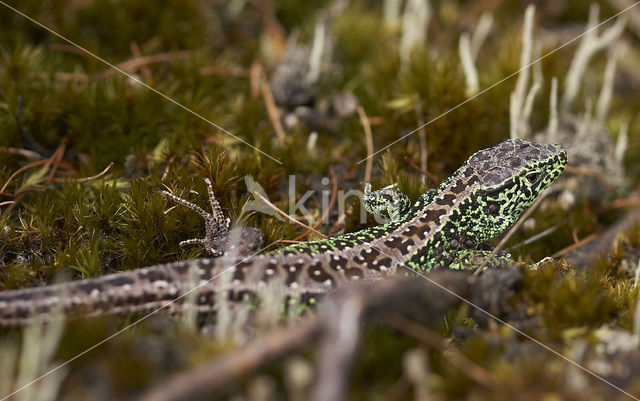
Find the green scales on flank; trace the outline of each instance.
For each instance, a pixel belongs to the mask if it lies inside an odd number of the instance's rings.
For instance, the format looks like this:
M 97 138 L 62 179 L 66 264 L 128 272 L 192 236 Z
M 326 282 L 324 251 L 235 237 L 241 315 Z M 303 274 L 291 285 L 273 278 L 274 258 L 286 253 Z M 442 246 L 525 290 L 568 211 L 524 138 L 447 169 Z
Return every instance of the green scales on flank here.
M 520 140 L 508 140 L 496 146 L 476 152 L 449 178 L 436 189 L 425 192 L 413 206 L 404 194 L 390 187 L 371 192 L 368 185 L 363 201 L 367 210 L 373 213 L 387 213 L 390 219 L 386 224 L 326 239 L 288 246 L 274 253 L 246 257 L 262 240 L 258 230 L 249 228 L 229 229 L 229 220 L 224 218 L 208 182 L 212 214 L 191 203 L 167 193 L 163 194 L 194 210 L 205 218 L 206 235 L 204 239 L 188 240 L 183 243 L 201 243 L 210 254 L 222 256 L 158 265 L 81 281 L 0 293 L 0 325 L 16 325 L 51 319 L 58 315 L 75 316 L 89 316 L 148 312 L 161 307 L 171 313 L 182 313 L 185 309 L 185 293 L 198 286 L 194 306 L 198 313 L 215 313 L 215 296 L 223 291 L 238 294 L 256 294 L 268 284 L 282 283 L 283 295 L 309 300 L 351 280 L 376 280 L 393 274 L 404 266 L 422 272 L 443 268 L 460 268 L 460 255 L 472 254 L 481 243 L 504 232 L 562 172 L 567 163 L 567 153 L 560 145 L 536 144 Z M 230 280 L 219 280 L 220 274 L 231 274 Z

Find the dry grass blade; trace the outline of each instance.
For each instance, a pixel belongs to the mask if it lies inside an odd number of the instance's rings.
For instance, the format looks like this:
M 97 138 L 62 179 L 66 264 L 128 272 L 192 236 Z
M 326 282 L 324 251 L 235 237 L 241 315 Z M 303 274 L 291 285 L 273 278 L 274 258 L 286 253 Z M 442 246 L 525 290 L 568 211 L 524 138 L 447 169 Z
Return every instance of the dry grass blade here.
M 275 103 L 271 89 L 268 82 L 263 74 L 261 74 L 260 79 L 260 90 L 267 109 L 267 113 L 276 134 L 278 138 L 280 145 L 284 145 L 286 142 L 286 134 L 280 120 L 278 109 Z
M 45 167 L 50 167 L 49 174 L 45 183 L 47 186 L 52 181 L 59 167 L 63 157 L 66 149 L 67 139 L 63 138 L 57 148 L 49 159 Z
M 150 69 L 148 68 L 146 64 L 141 64 L 139 68 L 144 78 L 144 81 L 149 84 L 152 84 L 152 77 Z M 138 60 L 143 58 L 142 54 L 138 45 L 134 40 L 130 44 L 130 49 L 134 57 L 134 60 Z
M 366 183 L 370 182 L 373 161 L 371 156 L 373 155 L 373 141 L 372 136 L 371 125 L 369 120 L 362 106 L 358 105 L 357 110 L 362 125 L 364 130 L 367 150 L 367 158 L 366 160 L 364 182 Z
M 576 243 L 573 244 L 551 255 L 551 258 L 557 258 L 577 249 L 589 243 L 597 238 L 599 236 L 595 233 L 592 233 L 586 237 Z
M 5 191 L 13 179 L 22 172 L 27 170 L 31 168 L 47 164 L 49 160 L 37 160 L 26 165 L 17 170 L 9 176 L 9 177 L 5 183 L 0 190 L 0 194 L 5 194 Z
M 53 181 L 56 182 L 63 182 L 68 181 L 77 183 L 81 183 L 91 181 L 101 177 L 106 174 L 109 170 L 114 164 L 113 162 L 110 162 L 108 166 L 98 174 L 92 176 L 73 179 L 54 178 Z
M 259 193 L 254 193 L 254 195 L 261 199 L 263 202 L 275 211 L 293 223 L 301 226 L 309 230 L 323 238 L 327 238 L 326 236 L 313 228 L 295 219 L 294 219 L 284 212 L 277 207 L 266 198 Z
M 327 208 L 323 213 L 321 217 L 317 223 L 312 228 L 317 229 L 328 216 L 334 205 L 336 198 L 338 190 L 337 189 L 338 187 L 337 178 L 332 168 L 330 168 L 330 173 L 332 177 L 332 192 L 329 204 Z M 311 233 L 312 232 L 309 230 L 302 234 L 291 241 L 291 243 L 297 243 L 301 241 L 298 241 Z
M 162 62 L 166 62 L 183 59 L 188 59 L 193 57 L 193 51 L 187 50 L 182 50 L 182 51 L 159 53 L 154 55 L 139 57 L 135 57 L 132 59 L 116 65 L 117 68 L 123 71 L 134 71 L 149 64 Z M 97 78 L 105 78 L 117 73 L 119 71 L 112 68 L 110 68 L 97 75 Z
M 2 146 L 1 148 L 0 146 L 0 152 L 2 152 L 20 155 L 34 161 L 37 160 L 43 160 L 44 158 L 43 156 L 36 152 L 31 150 L 11 147 L 6 147 Z
M 543 194 L 525 211 L 511 228 L 505 235 L 499 243 L 485 259 L 481 265 L 475 270 L 474 275 L 479 274 L 484 268 L 503 247 L 521 226 L 531 214 L 535 211 L 542 201 L 547 196 Z

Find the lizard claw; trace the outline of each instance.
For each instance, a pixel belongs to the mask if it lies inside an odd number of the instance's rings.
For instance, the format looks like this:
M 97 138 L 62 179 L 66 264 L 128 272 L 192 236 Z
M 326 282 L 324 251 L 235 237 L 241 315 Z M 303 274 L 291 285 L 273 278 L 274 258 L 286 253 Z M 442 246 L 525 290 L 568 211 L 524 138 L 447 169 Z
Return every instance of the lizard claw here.
M 263 239 L 261 231 L 256 228 L 244 227 L 240 227 L 229 230 L 231 222 L 229 218 L 225 217 L 221 207 L 214 194 L 212 183 L 208 178 L 205 178 L 208 194 L 209 201 L 211 208 L 211 213 L 207 212 L 195 204 L 166 191 L 159 191 L 162 195 L 194 211 L 202 216 L 205 221 L 205 237 L 185 240 L 180 242 L 178 246 L 185 246 L 195 244 L 201 245 L 211 256 L 219 256 L 229 251 L 232 251 L 241 255 L 248 254 L 258 248 L 262 243 Z
M 206 177 L 205 181 L 207 188 L 210 206 L 211 206 L 211 213 L 207 212 L 194 203 L 190 202 L 167 191 L 159 191 L 162 195 L 194 211 L 202 216 L 205 221 L 205 237 L 200 239 L 189 239 L 179 243 L 180 246 L 195 244 L 199 244 L 203 246 L 207 252 L 213 256 L 220 256 L 225 250 L 218 249 L 217 245 L 223 243 L 228 237 L 230 223 L 230 219 L 225 217 L 219 203 L 216 199 L 213 191 L 213 187 L 210 180 Z

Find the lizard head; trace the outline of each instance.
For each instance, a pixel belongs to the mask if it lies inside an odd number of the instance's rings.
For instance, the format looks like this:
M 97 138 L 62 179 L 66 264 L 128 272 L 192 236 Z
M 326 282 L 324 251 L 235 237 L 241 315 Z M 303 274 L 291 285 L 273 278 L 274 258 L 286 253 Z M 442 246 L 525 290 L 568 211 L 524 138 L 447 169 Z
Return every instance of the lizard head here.
M 479 151 L 472 155 L 454 175 L 444 190 L 455 191 L 457 185 L 464 183 L 468 195 L 460 205 L 457 215 L 453 216 L 452 223 L 468 238 L 477 244 L 500 234 L 507 230 L 538 197 L 542 192 L 557 179 L 566 166 L 568 159 L 566 150 L 558 145 L 532 143 L 517 139 L 506 141 L 494 147 Z

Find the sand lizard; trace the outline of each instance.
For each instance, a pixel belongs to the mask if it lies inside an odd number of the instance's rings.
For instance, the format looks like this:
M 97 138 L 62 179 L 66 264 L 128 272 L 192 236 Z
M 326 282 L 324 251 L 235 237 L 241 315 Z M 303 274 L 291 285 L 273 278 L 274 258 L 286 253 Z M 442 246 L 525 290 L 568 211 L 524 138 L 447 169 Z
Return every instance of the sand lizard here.
M 368 212 L 386 212 L 391 219 L 385 224 L 326 239 L 288 246 L 270 254 L 262 254 L 247 258 L 227 254 L 214 258 L 204 258 L 157 265 L 96 278 L 40 287 L 0 292 L 0 325 L 21 325 L 37 320 L 47 320 L 58 314 L 70 316 L 88 316 L 147 312 L 166 305 L 198 284 L 202 284 L 192 305 L 201 313 L 214 313 L 216 295 L 228 291 L 229 295 L 254 294 L 261 288 L 278 282 L 283 284 L 285 295 L 309 300 L 351 280 L 376 280 L 395 273 L 403 265 L 421 272 L 453 266 L 459 254 L 475 249 L 483 242 L 502 233 L 515 222 L 524 210 L 560 175 L 567 163 L 567 152 L 559 145 L 535 144 L 520 140 L 508 140 L 496 146 L 476 152 L 449 178 L 438 187 L 425 193 L 412 206 L 406 195 L 390 187 L 371 192 L 367 186 L 363 200 Z M 202 243 L 212 254 L 220 251 L 233 236 L 210 189 L 211 214 L 181 199 L 206 218 L 207 235 L 205 239 L 187 241 Z M 183 312 L 185 297 L 166 306 L 166 310 L 173 313 Z M 229 276 L 224 286 L 215 278 L 227 269 Z

